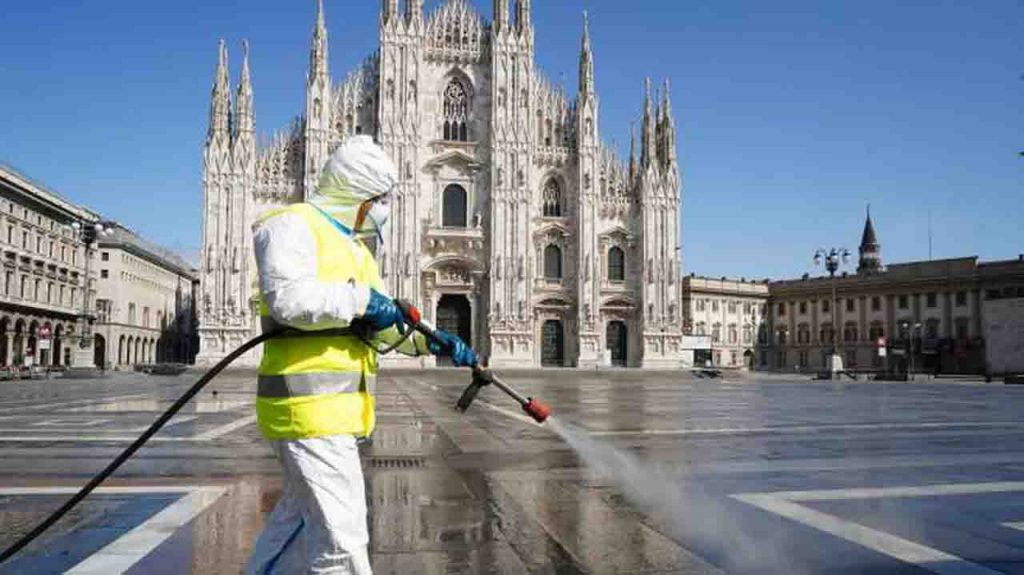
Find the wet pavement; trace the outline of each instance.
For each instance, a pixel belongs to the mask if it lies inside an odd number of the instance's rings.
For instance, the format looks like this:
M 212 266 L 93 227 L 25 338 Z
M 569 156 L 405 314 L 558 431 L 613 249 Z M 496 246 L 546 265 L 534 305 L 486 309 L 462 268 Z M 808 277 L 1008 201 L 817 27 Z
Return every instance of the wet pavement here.
M 376 574 L 523 573 L 830 573 L 1024 573 L 1024 388 L 1000 385 L 823 383 L 739 374 L 706 381 L 687 374 L 550 371 L 508 374 L 508 382 L 546 400 L 560 419 L 588 430 L 604 453 L 620 457 L 631 473 L 594 473 L 550 428 L 534 425 L 497 389 L 485 389 L 467 415 L 451 408 L 468 379 L 459 371 L 391 373 L 380 381 L 378 433 L 363 453 L 370 510 L 372 560 Z M 253 375 L 235 371 L 217 380 L 97 493 L 0 571 L 4 573 L 238 573 L 280 489 L 277 465 L 253 423 Z M 0 382 L 0 545 L 12 543 L 111 459 L 194 381 L 195 374 L 167 377 L 122 374 L 96 381 Z

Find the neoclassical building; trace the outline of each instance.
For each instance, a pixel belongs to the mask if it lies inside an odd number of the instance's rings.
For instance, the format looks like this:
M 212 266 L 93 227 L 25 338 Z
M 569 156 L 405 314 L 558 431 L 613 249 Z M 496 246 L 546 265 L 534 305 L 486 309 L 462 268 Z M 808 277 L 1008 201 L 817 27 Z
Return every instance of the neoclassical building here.
M 370 133 L 391 153 L 401 176 L 383 246 L 378 252 L 380 270 L 392 295 L 413 300 L 440 326 L 459 334 L 498 366 L 589 366 L 608 364 L 642 367 L 677 367 L 680 363 L 682 339 L 680 300 L 680 172 L 676 150 L 676 131 L 667 81 L 659 96 L 646 84 L 640 137 L 624 160 L 600 136 L 600 104 L 591 41 L 585 19 L 581 37 L 578 90 L 572 96 L 547 80 L 536 65 L 530 0 L 494 0 L 492 20 L 485 20 L 469 0 L 448 0 L 426 15 L 422 0 L 383 1 L 379 21 L 379 45 L 360 67 L 338 82 L 328 72 L 328 38 L 322 1 L 318 5 L 305 87 L 305 109 L 293 123 L 258 142 L 247 45 L 236 90 L 231 90 L 227 50 L 222 41 L 214 83 L 204 161 L 204 229 L 199 307 L 201 362 L 218 359 L 253 335 L 257 325 L 257 295 L 250 226 L 262 211 L 303 200 L 313 188 L 324 161 L 344 137 Z

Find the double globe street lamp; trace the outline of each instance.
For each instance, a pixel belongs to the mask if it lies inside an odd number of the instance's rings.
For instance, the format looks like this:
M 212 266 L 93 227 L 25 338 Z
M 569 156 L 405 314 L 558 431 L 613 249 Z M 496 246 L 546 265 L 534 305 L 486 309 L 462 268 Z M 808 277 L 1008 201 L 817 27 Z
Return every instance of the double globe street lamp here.
M 848 249 L 835 247 L 828 249 L 818 249 L 814 256 L 814 263 L 818 267 L 824 266 L 830 275 L 832 291 L 831 314 L 831 348 L 828 369 L 833 374 L 843 371 L 842 359 L 838 352 L 837 297 L 837 284 L 836 273 L 840 268 L 850 263 L 851 254 Z
M 92 351 L 92 321 L 94 317 L 90 312 L 90 293 L 92 289 L 91 266 L 94 247 L 99 238 L 112 235 L 115 226 L 113 222 L 93 220 L 77 220 L 63 227 L 76 235 L 77 240 L 83 243 L 85 250 L 85 257 L 84 284 L 81 311 L 79 315 L 80 330 L 79 345 L 79 357 L 75 364 L 76 368 L 93 364 Z

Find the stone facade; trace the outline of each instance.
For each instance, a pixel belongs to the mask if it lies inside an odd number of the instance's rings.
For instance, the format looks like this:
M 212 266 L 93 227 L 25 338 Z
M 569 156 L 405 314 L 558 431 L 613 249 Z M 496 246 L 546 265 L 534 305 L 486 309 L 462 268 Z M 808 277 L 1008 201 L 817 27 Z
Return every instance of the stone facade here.
M 995 318 L 988 317 L 990 300 L 999 300 L 1010 294 L 1024 294 L 1024 257 L 1009 261 L 979 262 L 977 257 L 972 257 L 882 265 L 879 246 L 869 215 L 861 248 L 861 260 L 858 274 L 842 273 L 835 278 L 806 276 L 802 279 L 770 282 L 769 287 L 769 308 L 766 318 L 766 340 L 760 348 L 758 368 L 778 370 L 823 371 L 835 338 L 837 351 L 843 357 L 845 369 L 859 371 L 895 370 L 940 373 L 987 373 L 985 324 Z M 886 357 L 880 357 L 878 341 L 885 337 Z M 833 307 L 833 284 L 838 304 Z
M 77 222 L 96 222 L 98 215 L 71 202 L 12 168 L 0 164 L 0 249 L 2 253 L 3 274 L 0 278 L 0 366 L 67 366 L 71 364 L 82 332 L 86 278 L 86 248 L 70 226 Z M 47 331 L 51 334 L 49 338 L 39 337 Z
M 322 4 L 318 7 L 307 76 L 305 111 L 295 123 L 257 145 L 247 46 L 236 96 L 231 97 L 227 51 L 222 42 L 214 84 L 204 162 L 204 229 L 199 310 L 202 361 L 215 361 L 253 335 L 257 328 L 257 298 L 250 226 L 260 212 L 303 199 L 314 187 L 321 167 L 339 141 L 354 134 L 371 134 L 388 150 L 402 176 L 377 258 L 390 294 L 418 303 L 427 318 L 463 336 L 495 366 L 590 366 L 609 364 L 642 367 L 677 367 L 680 363 L 680 172 L 676 152 L 676 132 L 667 83 L 657 99 L 647 81 L 640 141 L 624 162 L 602 139 L 592 44 L 584 21 L 579 60 L 579 89 L 572 98 L 550 83 L 536 67 L 530 0 L 494 0 L 494 19 L 486 22 L 468 0 L 447 0 L 429 14 L 414 0 L 401 13 L 395 0 L 382 2 L 378 50 L 337 84 L 328 72 L 328 38 Z
M 706 366 L 709 360 L 714 367 L 754 368 L 759 336 L 763 337 L 762 328 L 767 307 L 769 291 L 768 283 L 724 278 L 708 278 L 692 275 L 682 279 L 683 331 L 688 335 L 710 337 L 710 347 L 705 350 L 694 350 L 694 366 Z
M 128 229 L 118 226 L 113 229 L 111 234 L 100 238 L 94 267 L 98 270 L 96 308 L 97 322 L 94 330 L 97 350 L 102 349 L 102 356 L 97 357 L 97 364 L 105 367 L 128 368 L 134 365 L 170 362 L 177 363 L 193 363 L 198 346 L 194 302 L 198 282 L 197 271 L 177 255 L 143 240 Z

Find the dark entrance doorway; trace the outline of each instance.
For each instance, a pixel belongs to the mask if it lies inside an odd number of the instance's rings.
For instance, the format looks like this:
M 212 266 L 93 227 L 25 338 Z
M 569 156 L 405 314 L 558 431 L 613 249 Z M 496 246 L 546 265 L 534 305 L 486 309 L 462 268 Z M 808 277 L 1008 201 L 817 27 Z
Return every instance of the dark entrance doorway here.
M 541 360 L 542 366 L 551 367 L 564 367 L 564 331 L 562 322 L 557 320 L 548 320 L 543 324 L 542 331 L 542 341 Z
M 94 338 L 94 366 L 102 369 L 106 369 L 106 344 L 105 339 L 102 335 L 96 334 Z
M 442 296 L 438 304 L 436 316 L 438 328 L 457 336 L 469 345 L 473 346 L 472 335 L 471 306 L 465 295 L 455 295 L 449 294 Z M 439 365 L 452 365 L 449 357 L 438 357 L 437 361 Z
M 618 321 L 612 321 L 607 325 L 606 332 L 606 344 L 611 356 L 611 365 L 619 367 L 627 367 L 628 338 L 628 332 L 627 327 L 624 322 Z

